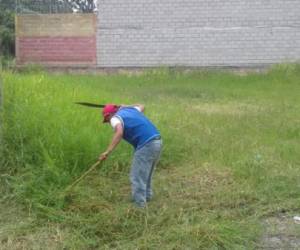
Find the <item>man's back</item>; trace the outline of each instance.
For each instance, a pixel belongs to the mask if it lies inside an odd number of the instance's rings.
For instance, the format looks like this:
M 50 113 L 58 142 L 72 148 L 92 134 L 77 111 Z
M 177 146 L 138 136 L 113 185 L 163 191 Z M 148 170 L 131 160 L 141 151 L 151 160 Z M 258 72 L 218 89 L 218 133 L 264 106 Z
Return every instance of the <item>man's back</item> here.
M 136 150 L 142 147 L 148 142 L 154 138 L 160 136 L 160 134 L 156 127 L 152 123 L 144 114 L 137 109 L 133 107 L 126 107 L 121 109 L 113 116 L 117 118 L 121 121 L 123 128 L 123 138 L 128 142 L 133 145 Z

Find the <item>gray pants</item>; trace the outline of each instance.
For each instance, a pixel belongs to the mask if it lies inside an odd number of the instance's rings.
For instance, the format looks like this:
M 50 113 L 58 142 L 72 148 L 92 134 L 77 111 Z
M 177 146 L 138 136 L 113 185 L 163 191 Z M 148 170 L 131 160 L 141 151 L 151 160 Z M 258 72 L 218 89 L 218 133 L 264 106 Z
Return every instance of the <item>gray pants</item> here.
M 132 194 L 133 200 L 137 206 L 142 207 L 146 206 L 146 201 L 150 200 L 153 194 L 151 185 L 153 172 L 155 167 L 159 160 L 161 152 L 162 146 L 162 140 L 152 140 L 145 145 L 141 148 L 135 151 L 131 170 L 130 177 L 132 188 Z

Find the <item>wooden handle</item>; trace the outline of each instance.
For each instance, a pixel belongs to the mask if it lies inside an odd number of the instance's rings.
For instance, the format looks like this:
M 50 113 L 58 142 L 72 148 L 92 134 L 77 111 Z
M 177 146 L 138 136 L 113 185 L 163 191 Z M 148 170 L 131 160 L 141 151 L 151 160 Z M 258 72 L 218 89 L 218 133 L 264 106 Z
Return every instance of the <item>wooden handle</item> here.
M 93 165 L 83 174 L 76 180 L 64 190 L 69 191 L 71 189 L 77 184 L 86 176 L 98 166 L 102 161 L 100 160 L 98 161 Z

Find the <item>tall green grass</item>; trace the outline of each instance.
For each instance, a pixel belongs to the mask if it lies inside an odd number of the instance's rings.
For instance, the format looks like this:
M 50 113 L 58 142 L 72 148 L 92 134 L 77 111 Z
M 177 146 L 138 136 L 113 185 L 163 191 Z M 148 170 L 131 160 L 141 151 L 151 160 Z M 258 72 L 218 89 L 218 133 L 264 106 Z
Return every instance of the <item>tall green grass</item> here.
M 299 118 L 300 104 L 300 65 L 278 65 L 265 74 L 250 73 L 244 76 L 226 72 L 198 71 L 189 73 L 164 69 L 151 71 L 138 75 L 123 74 L 113 75 L 54 75 L 41 71 L 23 74 L 4 72 L 3 142 L 1 162 L 2 184 L 9 191 L 5 197 L 13 197 L 38 216 L 36 221 L 58 223 L 66 238 L 59 243 L 64 247 L 80 249 L 86 248 L 115 249 L 236 249 L 257 247 L 261 228 L 260 218 L 282 211 L 296 211 L 299 207 L 300 122 Z M 126 143 L 122 143 L 101 168 L 77 186 L 67 200 L 60 195 L 67 186 L 97 160 L 99 154 L 106 149 L 112 135 L 111 128 L 103 124 L 100 110 L 76 106 L 74 101 L 86 101 L 98 103 L 145 103 L 147 115 L 161 131 L 164 143 L 164 152 L 154 180 L 156 195 L 154 200 L 146 211 L 135 210 L 130 203 L 130 188 L 128 179 L 132 150 Z M 39 223 L 32 226 L 35 230 L 40 227 Z

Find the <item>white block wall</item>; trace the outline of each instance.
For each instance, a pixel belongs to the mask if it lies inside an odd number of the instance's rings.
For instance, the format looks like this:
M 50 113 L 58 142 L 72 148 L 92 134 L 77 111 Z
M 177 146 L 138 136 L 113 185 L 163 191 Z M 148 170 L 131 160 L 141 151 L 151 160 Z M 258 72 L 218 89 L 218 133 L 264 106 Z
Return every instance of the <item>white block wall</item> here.
M 97 57 L 98 67 L 141 67 L 166 65 L 171 66 L 251 66 L 283 62 L 292 62 L 300 60 L 300 0 L 98 0 Z

